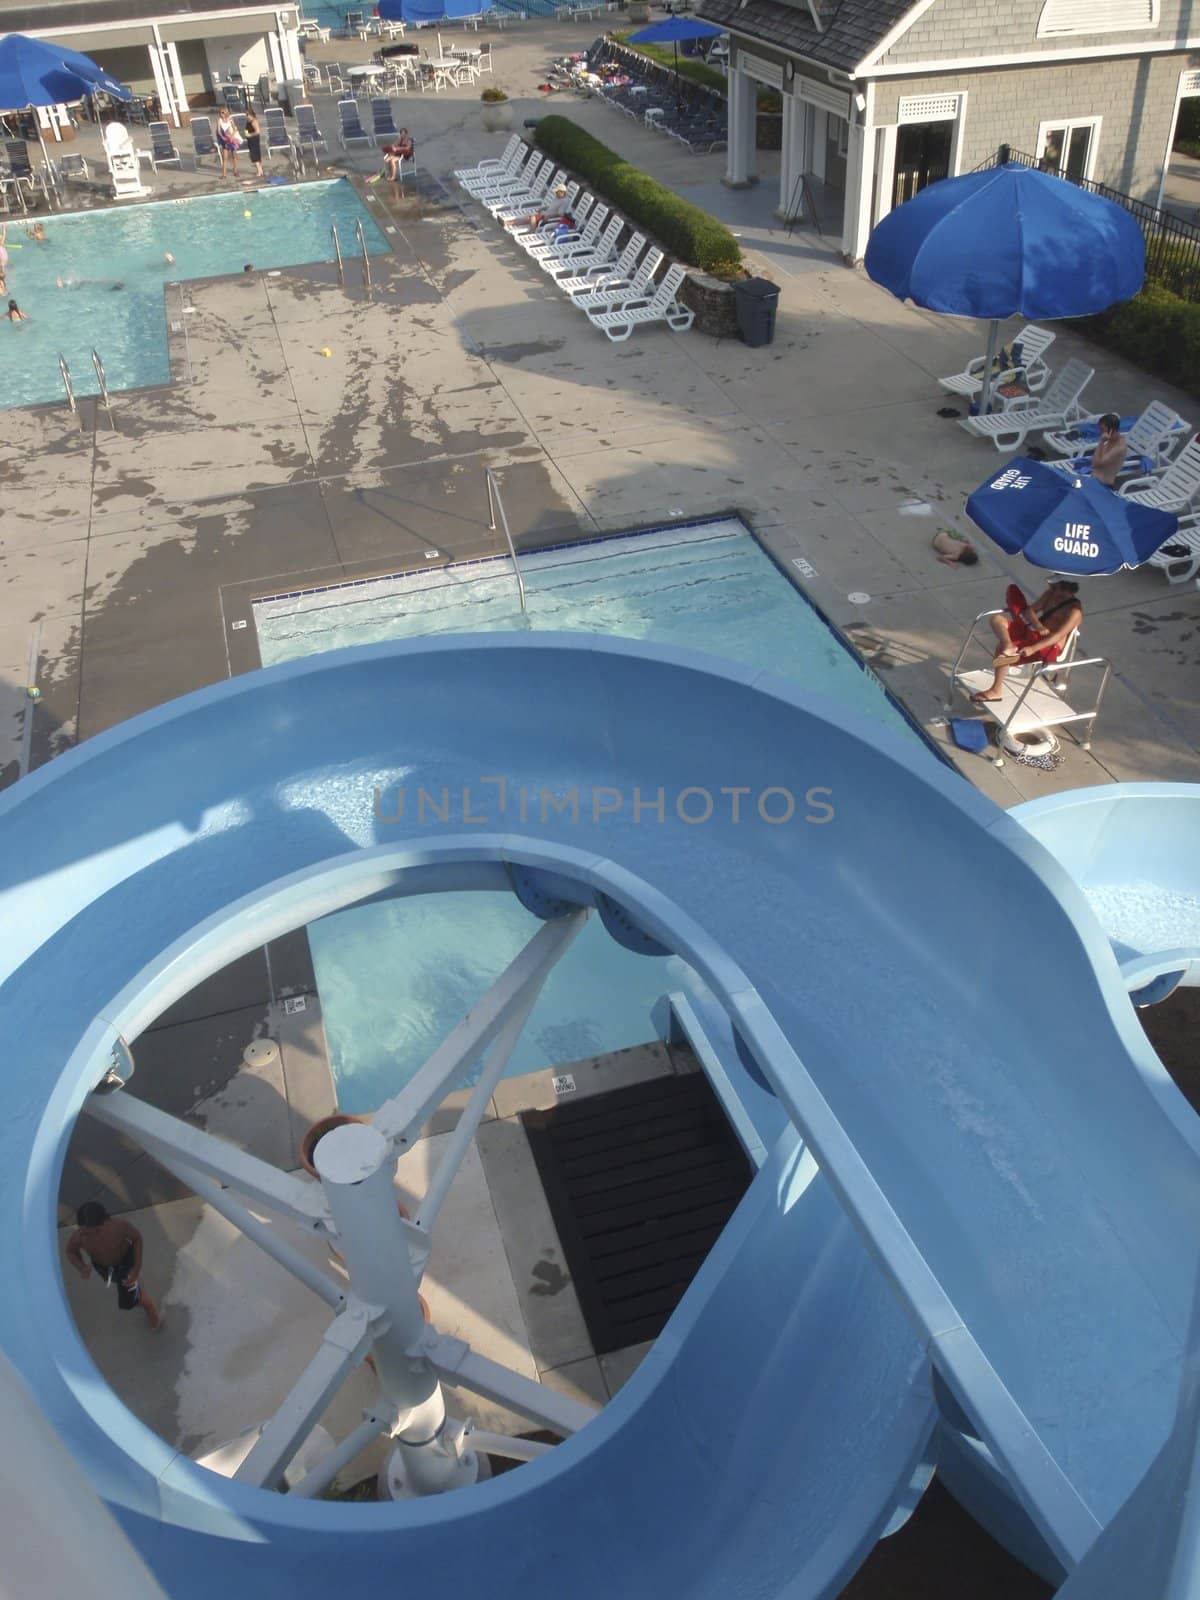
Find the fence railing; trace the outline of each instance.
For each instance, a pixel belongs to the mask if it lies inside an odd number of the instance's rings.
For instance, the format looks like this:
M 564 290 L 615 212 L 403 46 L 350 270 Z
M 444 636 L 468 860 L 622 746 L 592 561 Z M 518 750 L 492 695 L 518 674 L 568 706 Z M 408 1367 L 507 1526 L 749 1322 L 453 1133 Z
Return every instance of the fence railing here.
M 1200 226 L 1186 222 L 1170 213 L 1098 182 L 1068 176 L 1065 180 L 1108 200 L 1130 213 L 1139 223 L 1146 241 L 1146 280 L 1159 284 L 1188 300 L 1200 302 Z M 1012 162 L 1035 168 L 1045 166 L 1042 160 L 1003 144 L 994 155 L 980 165 L 985 168 Z

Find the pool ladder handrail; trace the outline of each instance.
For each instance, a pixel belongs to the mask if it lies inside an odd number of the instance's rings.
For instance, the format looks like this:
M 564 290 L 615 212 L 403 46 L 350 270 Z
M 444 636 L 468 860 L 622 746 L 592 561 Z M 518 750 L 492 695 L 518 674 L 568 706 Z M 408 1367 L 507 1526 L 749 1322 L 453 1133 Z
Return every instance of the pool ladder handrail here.
M 330 229 L 338 271 L 340 284 L 344 287 L 345 283 L 344 265 L 340 245 L 336 222 L 331 222 Z
M 527 614 L 526 594 L 518 559 L 502 500 L 499 485 L 492 467 L 486 467 L 485 474 L 487 483 L 489 504 L 489 526 L 492 531 L 497 531 L 497 510 L 510 553 L 519 596 L 520 608 L 523 614 Z
M 73 388 L 69 367 L 61 351 L 58 358 L 60 373 L 65 390 L 70 411 L 75 414 L 77 410 L 76 400 Z
M 94 347 L 91 351 L 91 358 L 99 388 L 100 402 L 111 415 L 111 400 L 107 387 L 105 371 L 100 356 Z
M 359 217 L 355 222 L 356 237 L 362 254 L 363 285 L 370 291 L 372 287 L 372 282 L 369 256 L 362 221 Z

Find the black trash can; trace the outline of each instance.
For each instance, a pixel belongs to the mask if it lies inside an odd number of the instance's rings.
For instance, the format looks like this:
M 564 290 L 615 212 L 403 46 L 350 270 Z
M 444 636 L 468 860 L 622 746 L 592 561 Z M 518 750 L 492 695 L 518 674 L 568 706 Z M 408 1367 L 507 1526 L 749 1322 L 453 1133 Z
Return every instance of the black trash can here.
M 752 277 L 734 282 L 737 321 L 740 334 L 746 345 L 756 348 L 768 345 L 773 341 L 780 288 L 765 278 Z

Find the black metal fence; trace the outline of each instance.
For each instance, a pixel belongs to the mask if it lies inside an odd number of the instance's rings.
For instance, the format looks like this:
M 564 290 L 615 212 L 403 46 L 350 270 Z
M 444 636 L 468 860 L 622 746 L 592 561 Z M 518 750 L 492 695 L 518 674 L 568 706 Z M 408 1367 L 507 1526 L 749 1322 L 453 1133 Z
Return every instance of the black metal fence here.
M 1139 222 L 1146 241 L 1146 280 L 1160 284 L 1188 301 L 1200 301 L 1200 226 L 1183 221 L 1172 214 L 1100 183 L 1080 178 L 1068 178 L 1082 188 L 1101 196 L 1129 212 Z M 994 157 L 981 164 L 983 168 L 1015 162 L 1031 167 L 1045 166 L 1046 162 L 1002 144 Z

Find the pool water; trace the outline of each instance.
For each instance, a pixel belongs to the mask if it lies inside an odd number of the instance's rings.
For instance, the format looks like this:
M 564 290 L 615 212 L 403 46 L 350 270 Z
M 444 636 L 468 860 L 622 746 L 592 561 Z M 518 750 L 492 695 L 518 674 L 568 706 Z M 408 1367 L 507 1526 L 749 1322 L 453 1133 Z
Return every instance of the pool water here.
M 330 226 L 336 222 L 343 245 L 353 247 L 355 222 L 361 221 L 370 254 L 387 252 L 389 243 L 346 179 L 332 181 L 234 189 L 227 193 L 43 218 L 47 241 L 40 245 L 28 236 L 20 219 L 7 219 L 8 291 L 31 319 L 21 324 L 0 323 L 4 380 L 0 405 L 7 407 L 44 403 L 64 398 L 58 355 L 65 356 L 77 394 L 98 392 L 90 352 L 98 351 L 111 392 L 169 381 L 165 287 L 170 282 L 239 273 L 247 262 L 261 270 L 333 260 Z
M 777 672 L 809 689 L 833 697 L 854 712 L 917 739 L 910 726 L 873 679 L 735 518 L 694 528 L 672 529 L 521 557 L 529 617 L 521 615 L 510 562 L 504 559 L 259 602 L 254 608 L 264 666 L 339 647 L 449 632 L 545 629 L 599 633 L 693 648 Z M 367 1112 L 400 1088 L 539 927 L 511 895 L 474 893 L 385 902 L 341 912 L 308 927 L 339 1104 L 348 1111 Z M 647 958 L 623 950 L 593 918 L 549 978 L 510 1063 L 509 1076 L 643 1043 L 654 1035 L 649 1012 L 662 994 L 692 982 L 689 968 L 676 958 Z

